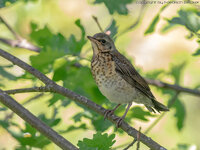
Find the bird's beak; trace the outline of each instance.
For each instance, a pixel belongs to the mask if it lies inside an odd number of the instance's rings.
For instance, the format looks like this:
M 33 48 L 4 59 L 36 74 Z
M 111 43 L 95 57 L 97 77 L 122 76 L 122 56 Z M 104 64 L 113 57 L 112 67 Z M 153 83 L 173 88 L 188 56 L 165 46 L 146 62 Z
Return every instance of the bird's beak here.
M 89 36 L 86 37 L 92 42 L 96 43 L 98 40 L 96 38 Z

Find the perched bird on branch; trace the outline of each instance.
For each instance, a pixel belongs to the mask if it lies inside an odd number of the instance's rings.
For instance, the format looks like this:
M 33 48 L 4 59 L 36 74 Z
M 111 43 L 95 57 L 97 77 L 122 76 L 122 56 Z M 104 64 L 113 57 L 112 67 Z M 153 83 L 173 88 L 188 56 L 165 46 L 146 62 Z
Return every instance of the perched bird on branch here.
M 91 41 L 93 52 L 93 56 L 92 60 L 91 65 L 92 74 L 97 84 L 99 89 L 104 96 L 109 100 L 114 103 L 118 104 L 114 109 L 106 111 L 104 118 L 108 117 L 108 116 L 113 114 L 116 109 L 122 104 L 128 104 L 126 111 L 122 117 L 116 118 L 117 122 L 117 126 L 118 128 L 121 124 L 133 102 L 139 103 L 144 105 L 148 110 L 152 112 L 169 111 L 169 109 L 165 106 L 156 100 L 151 91 L 148 85 L 144 79 L 139 74 L 127 58 L 120 53 L 116 48 L 113 41 L 110 36 L 104 33 L 97 33 L 92 37 L 88 35 L 88 39 Z

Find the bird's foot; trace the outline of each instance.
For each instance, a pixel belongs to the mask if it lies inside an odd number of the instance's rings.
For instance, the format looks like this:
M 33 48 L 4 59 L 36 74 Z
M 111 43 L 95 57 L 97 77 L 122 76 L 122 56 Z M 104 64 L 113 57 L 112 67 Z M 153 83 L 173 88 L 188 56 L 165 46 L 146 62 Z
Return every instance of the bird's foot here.
M 124 117 L 117 117 L 114 119 L 116 122 L 116 126 L 118 129 L 121 125 L 124 119 Z
M 104 120 L 109 116 L 113 115 L 114 114 L 114 110 L 106 110 L 104 116 Z

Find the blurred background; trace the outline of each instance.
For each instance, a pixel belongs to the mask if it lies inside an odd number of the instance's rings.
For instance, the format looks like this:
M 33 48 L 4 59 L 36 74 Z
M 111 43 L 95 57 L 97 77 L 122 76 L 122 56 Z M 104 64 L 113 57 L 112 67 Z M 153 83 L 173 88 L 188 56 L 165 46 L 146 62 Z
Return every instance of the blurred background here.
M 106 108 L 111 108 L 115 104 L 111 104 L 99 91 L 91 75 L 90 68 L 90 61 L 92 57 L 91 45 L 86 36 L 101 32 L 92 16 L 96 16 L 103 30 L 110 31 L 117 48 L 120 52 L 128 57 L 140 73 L 145 77 L 162 81 L 171 84 L 175 84 L 197 90 L 200 86 L 200 42 L 199 38 L 200 22 L 200 3 L 190 4 L 191 1 L 182 1 L 182 3 L 165 3 L 161 0 L 151 5 L 151 1 L 117 0 L 28 0 L 4 0 L 0 2 L 0 15 L 13 29 L 19 35 L 35 45 L 41 48 L 41 52 L 39 53 L 20 48 L 12 47 L 3 43 L 0 44 L 0 48 L 16 56 L 36 68 L 61 85 L 86 97 Z M 129 112 L 126 121 L 136 129 L 141 128 L 141 132 L 145 132 L 149 128 L 147 135 L 160 144 L 168 149 L 177 150 L 196 150 L 200 149 L 200 121 L 199 117 L 200 111 L 200 96 L 180 92 L 178 96 L 176 91 L 151 86 L 152 91 L 157 99 L 166 105 L 170 103 L 172 99 L 175 99 L 170 111 L 163 115 L 161 120 L 150 129 L 150 127 L 160 116 L 160 114 L 151 114 L 141 105 L 134 105 Z M 83 138 L 93 139 L 93 134 L 99 133 L 104 134 L 116 143 L 110 145 L 111 149 L 122 149 L 132 142 L 132 138 L 119 129 L 116 131 L 115 126 L 108 121 L 103 121 L 103 117 L 71 100 L 56 94 L 50 93 L 25 93 L 12 95 L 16 100 L 46 123 L 52 127 L 75 145 L 79 146 L 84 143 Z M 50 150 L 59 149 L 57 146 L 47 139 L 4 106 L 0 104 L 0 149 L 10 150 L 11 149 L 45 149 Z M 0 60 L 0 88 L 4 90 L 37 86 L 43 85 L 40 81 L 28 73 L 1 57 Z M 0 24 L 0 38 L 13 39 L 15 38 L 2 21 Z M 125 110 L 123 105 L 118 111 L 116 115 L 122 115 Z M 145 150 L 149 148 L 142 144 L 140 149 Z M 111 138 L 114 133 L 115 137 Z M 131 149 L 135 149 L 136 145 Z

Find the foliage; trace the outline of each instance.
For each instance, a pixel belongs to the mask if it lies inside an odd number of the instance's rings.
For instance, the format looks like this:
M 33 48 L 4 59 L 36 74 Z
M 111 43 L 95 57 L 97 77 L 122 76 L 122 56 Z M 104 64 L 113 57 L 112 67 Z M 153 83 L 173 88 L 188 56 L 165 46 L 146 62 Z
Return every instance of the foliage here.
M 81 150 L 106 150 L 111 149 L 111 147 L 116 141 L 114 140 L 115 136 L 114 134 L 113 134 L 109 136 L 108 135 L 107 133 L 103 134 L 101 132 L 97 132 L 97 133 L 93 135 L 93 139 L 84 138 L 83 141 L 79 141 L 78 144 L 78 145 L 80 149 Z
M 94 4 L 103 3 L 104 3 L 104 4 L 107 8 L 108 9 L 110 14 L 113 14 L 115 12 L 120 13 L 118 14 L 126 15 L 128 14 L 128 10 L 126 5 L 131 3 L 133 0 L 123 0 L 125 1 L 117 0 L 109 0 L 111 1 L 103 0 L 95 0 Z
M 24 49 L 6 47 L 2 43 L 1 48 L 7 50 L 13 54 L 27 62 L 32 66 L 40 71 L 59 84 L 90 99 L 96 103 L 108 109 L 114 108 L 115 104 L 110 103 L 101 93 L 97 87 L 92 77 L 90 69 L 91 47 L 87 41 L 86 35 L 91 34 L 92 28 L 86 24 L 92 20 L 86 17 L 82 18 L 85 14 L 78 13 L 73 16 L 64 14 L 66 18 L 56 19 L 60 16 L 54 12 L 62 13 L 57 10 L 55 6 L 45 13 L 51 3 L 59 5 L 56 1 L 18 0 L 2 0 L 0 3 L 0 8 L 11 10 L 15 8 L 16 17 L 16 24 L 11 25 L 14 29 L 25 37 L 32 43 L 41 48 L 41 52 L 37 53 L 29 52 Z M 47 93 L 37 101 L 31 99 L 38 94 L 27 93 L 29 94 L 15 97 L 22 104 L 38 115 L 35 115 L 51 127 L 56 129 L 60 134 L 77 135 L 78 147 L 82 150 L 107 150 L 112 148 L 115 142 L 115 137 L 120 138 L 126 135 L 120 130 L 116 130 L 115 126 L 108 120 L 103 121 L 104 118 L 95 112 L 63 96 L 53 93 Z M 144 77 L 168 82 L 172 84 L 185 85 L 185 78 L 191 78 L 194 74 L 194 68 L 189 68 L 189 64 L 194 62 L 200 55 L 200 42 L 199 38 L 200 22 L 200 12 L 195 6 L 191 5 L 189 7 L 183 6 L 178 9 L 176 15 L 171 17 L 165 16 L 164 11 L 170 8 L 170 2 L 161 7 L 157 14 L 153 18 L 148 26 L 140 29 L 144 35 L 150 36 L 157 31 L 158 25 L 161 20 L 166 24 L 159 30 L 163 34 L 172 31 L 173 28 L 183 27 L 191 35 L 186 37 L 188 40 L 193 39 L 198 42 L 198 48 L 194 47 L 195 51 L 188 60 L 184 57 L 173 60 L 168 69 L 162 68 L 145 72 L 140 72 Z M 91 6 L 87 6 L 95 9 L 100 8 L 98 4 L 103 4 L 109 13 L 109 21 L 101 24 L 107 26 L 104 31 L 110 31 L 110 35 L 116 42 L 120 46 L 126 47 L 130 38 L 130 31 L 138 36 L 138 32 L 131 31 L 128 25 L 131 19 L 135 19 L 130 12 L 135 0 L 94 0 Z M 31 148 L 46 149 L 52 142 L 49 140 L 25 122 L 19 122 L 19 119 L 12 115 L 8 109 L 1 105 L 0 108 L 0 126 L 10 134 L 18 143 L 15 149 L 33 149 Z M 10 64 L 4 60 L 0 60 L 0 88 L 7 90 L 11 88 L 23 88 L 41 85 L 33 76 L 26 72 L 19 70 L 14 64 Z M 183 97 L 179 96 L 175 100 L 172 100 L 176 93 L 172 89 L 152 88 L 156 96 L 163 100 L 165 104 L 172 105 L 169 113 L 174 113 L 175 124 L 170 118 L 165 122 L 170 122 L 170 127 L 180 132 L 186 128 L 186 124 L 188 113 L 186 110 L 189 106 L 185 102 Z M 157 118 L 160 114 L 153 114 L 148 111 L 143 106 L 135 106 L 130 109 L 125 120 L 128 122 L 134 122 L 135 126 L 135 120 L 148 126 L 152 120 Z M 178 144 L 176 149 L 185 150 L 191 147 L 187 144 Z M 125 110 L 124 104 L 116 111 L 116 115 L 121 116 Z M 88 139 L 88 131 L 95 131 L 92 139 Z M 4 31 L 3 24 L 0 25 L 2 32 L 0 37 L 4 37 Z M 36 18 L 33 17 L 36 12 L 43 12 Z M 127 29 L 127 34 L 123 34 L 122 38 L 120 37 L 123 32 L 123 28 Z M 68 22 L 60 25 L 58 20 Z M 199 87 L 199 83 L 195 83 L 194 87 Z M 107 132 L 116 132 L 108 136 Z M 51 17 L 55 19 L 50 24 Z M 144 26 L 141 22 L 138 26 L 140 27 Z M 30 15 L 25 13 L 29 9 Z M 79 139 L 84 134 L 83 140 Z M 23 18 L 23 22 L 20 22 L 20 18 Z M 8 34 L 8 38 L 14 38 Z M 142 16 L 146 15 L 144 10 Z M 165 126 L 161 128 L 165 131 Z M 52 110 L 53 114 L 48 113 Z M 145 4 L 144 7 L 148 10 Z

